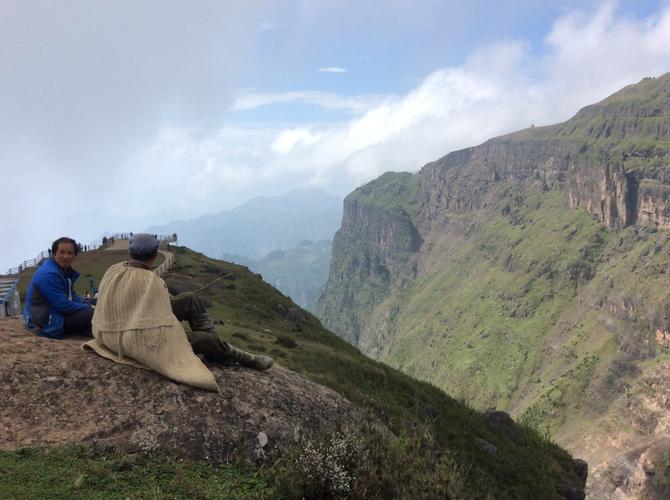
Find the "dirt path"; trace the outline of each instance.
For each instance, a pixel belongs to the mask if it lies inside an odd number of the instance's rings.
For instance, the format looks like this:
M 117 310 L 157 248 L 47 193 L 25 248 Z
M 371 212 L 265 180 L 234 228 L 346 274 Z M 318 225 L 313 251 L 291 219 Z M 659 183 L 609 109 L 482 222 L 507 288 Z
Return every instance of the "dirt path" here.
M 129 240 L 123 239 L 115 239 L 113 243 L 105 248 L 105 250 L 128 250 L 129 244 Z

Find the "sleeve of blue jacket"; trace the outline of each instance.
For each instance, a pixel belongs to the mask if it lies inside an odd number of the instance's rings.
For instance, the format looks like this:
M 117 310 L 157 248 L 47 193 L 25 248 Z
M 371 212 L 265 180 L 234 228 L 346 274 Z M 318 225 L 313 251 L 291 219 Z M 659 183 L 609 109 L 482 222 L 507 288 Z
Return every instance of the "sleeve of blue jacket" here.
M 69 301 L 67 295 L 67 290 L 63 290 L 63 283 L 62 278 L 54 274 L 47 274 L 43 280 L 39 283 L 39 287 L 42 294 L 54 310 L 62 314 L 68 314 L 81 309 L 89 308 L 92 306 L 79 301 Z M 76 296 L 73 291 L 73 298 L 74 300 Z
M 72 291 L 72 297 L 74 302 L 84 304 L 84 302 L 82 298 L 76 293 L 74 289 Z

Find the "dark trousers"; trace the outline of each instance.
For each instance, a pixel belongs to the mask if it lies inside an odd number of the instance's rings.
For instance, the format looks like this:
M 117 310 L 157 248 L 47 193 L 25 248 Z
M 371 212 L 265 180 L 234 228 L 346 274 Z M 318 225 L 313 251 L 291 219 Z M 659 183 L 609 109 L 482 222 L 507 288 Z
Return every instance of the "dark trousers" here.
M 202 315 L 206 313 L 206 308 L 200 299 L 196 296 L 190 293 L 184 293 L 170 298 L 172 311 L 179 321 L 188 321 L 190 322 L 198 320 Z
M 203 331 L 194 329 L 195 325 L 204 323 L 203 317 L 207 317 L 207 321 L 212 322 L 206 314 L 206 308 L 200 299 L 192 294 L 188 293 L 179 295 L 170 299 L 173 313 L 179 321 L 188 321 L 191 326 L 191 332 L 185 332 L 195 354 L 203 355 L 208 360 L 222 362 L 226 360 L 230 352 L 230 348 L 227 343 L 219 338 L 218 334 L 212 331 Z
M 91 324 L 94 310 L 90 308 L 80 309 L 64 316 L 64 331 L 65 335 L 80 335 L 91 336 L 92 334 Z

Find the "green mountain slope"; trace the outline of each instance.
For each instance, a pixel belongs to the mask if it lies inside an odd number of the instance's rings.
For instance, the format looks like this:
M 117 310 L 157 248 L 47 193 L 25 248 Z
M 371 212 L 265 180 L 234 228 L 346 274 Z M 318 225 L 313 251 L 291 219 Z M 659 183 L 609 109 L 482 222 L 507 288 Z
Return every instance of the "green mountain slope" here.
M 522 429 L 522 438 L 516 441 L 497 433 L 483 422 L 481 415 L 454 400 L 432 385 L 416 381 L 394 369 L 365 357 L 360 351 L 323 328 L 314 316 L 296 307 L 294 303 L 245 268 L 209 258 L 182 248 L 177 248 L 177 266 L 168 275 L 166 281 L 172 291 L 177 292 L 198 288 L 217 275 L 230 274 L 235 279 L 220 281 L 202 291 L 204 298 L 211 302 L 211 313 L 226 323 L 219 329 L 230 341 L 243 348 L 271 355 L 281 364 L 337 391 L 355 404 L 368 409 L 383 420 L 396 433 L 401 434 L 425 425 L 428 432 L 434 435 L 442 453 L 455 459 L 453 472 L 457 475 L 470 468 L 466 488 L 460 493 L 467 495 L 517 498 L 540 494 L 543 498 L 562 497 L 566 478 L 575 481 L 569 456 L 532 432 Z M 492 442 L 499 450 L 494 460 L 477 446 L 477 438 Z
M 664 229 L 670 228 L 670 74 L 654 79 L 647 79 L 579 112 L 574 118 L 560 125 L 529 129 L 488 141 L 480 146 L 452 153 L 413 174 L 386 174 L 346 197 L 342 227 L 335 237 L 329 282 L 316 311 L 328 327 L 372 356 L 436 386 L 480 409 L 502 408 L 569 444 L 577 428 L 604 414 L 644 369 L 649 359 L 662 363 L 667 357 L 667 347 L 655 339 L 668 329 L 670 235 Z
M 338 392 L 370 415 L 369 428 L 361 428 L 357 446 L 363 446 L 370 468 L 359 470 L 358 484 L 375 486 L 375 490 L 357 494 L 372 498 L 394 498 L 420 494 L 426 497 L 481 498 L 564 498 L 569 494 L 578 499 L 581 482 L 572 460 L 566 452 L 525 426 L 514 427 L 492 420 L 456 401 L 432 385 L 414 380 L 394 369 L 365 357 L 360 351 L 322 327 L 319 321 L 244 267 L 208 258 L 185 248 L 177 247 L 175 267 L 165 276 L 168 287 L 175 293 L 205 288 L 199 293 L 210 307 L 211 315 L 225 323 L 218 327 L 223 336 L 240 347 L 272 355 L 278 363 Z M 36 496 L 47 490 L 67 492 L 90 492 L 97 483 L 101 495 L 117 487 L 143 495 L 152 488 L 164 495 L 182 495 L 186 491 L 199 491 L 206 496 L 224 484 L 237 484 L 246 489 L 240 492 L 240 498 L 256 495 L 264 497 L 317 495 L 308 483 L 303 485 L 293 471 L 284 472 L 290 457 L 270 468 L 261 467 L 255 474 L 249 464 L 241 473 L 225 468 L 217 471 L 201 464 L 175 463 L 167 457 L 144 458 L 107 451 L 86 451 L 68 448 L 50 451 L 0 453 L 2 470 L 50 470 L 49 476 L 31 485 Z M 78 267 L 92 269 L 103 258 L 110 262 L 122 258 L 118 253 L 91 252 L 79 256 Z M 55 481 L 61 462 L 81 471 L 85 479 Z M 16 492 L 21 486 L 0 474 L 0 491 Z M 211 482 L 211 488 L 197 488 L 195 478 Z M 136 464 L 138 473 L 126 474 L 126 463 Z M 176 471 L 187 478 L 176 482 L 167 479 Z M 110 473 L 117 483 L 109 483 Z M 227 279 L 211 282 L 222 275 Z

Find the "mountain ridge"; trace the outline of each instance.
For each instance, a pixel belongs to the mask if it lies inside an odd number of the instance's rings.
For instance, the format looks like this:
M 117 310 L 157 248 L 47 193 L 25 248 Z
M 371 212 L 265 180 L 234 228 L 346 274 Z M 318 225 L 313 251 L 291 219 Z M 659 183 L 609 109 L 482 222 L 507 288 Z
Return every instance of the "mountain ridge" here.
M 147 232 L 165 234 L 177 233 L 181 244 L 202 252 L 212 257 L 217 258 L 224 254 L 237 255 L 256 260 L 261 259 L 272 250 L 287 250 L 295 247 L 303 240 L 315 241 L 325 239 L 331 239 L 340 222 L 342 208 L 341 199 L 314 188 L 300 188 L 279 196 L 255 198 L 235 208 L 201 216 L 193 219 L 172 222 L 163 225 L 148 227 Z
M 454 152 L 424 166 L 418 173 L 387 173 L 354 191 L 345 200 L 342 226 L 334 238 L 330 277 L 316 311 L 326 326 L 371 356 L 423 380 L 427 380 L 480 409 L 501 408 L 554 436 L 574 450 L 581 449 L 566 431 L 578 421 L 595 434 L 591 417 L 603 415 L 645 369 L 646 362 L 666 363 L 666 347 L 656 341 L 656 330 L 668 331 L 666 304 L 670 303 L 667 256 L 670 251 L 670 235 L 665 231 L 670 210 L 670 161 L 670 73 L 623 89 L 597 104 L 585 108 L 563 124 L 531 128 L 486 141 L 482 145 Z

